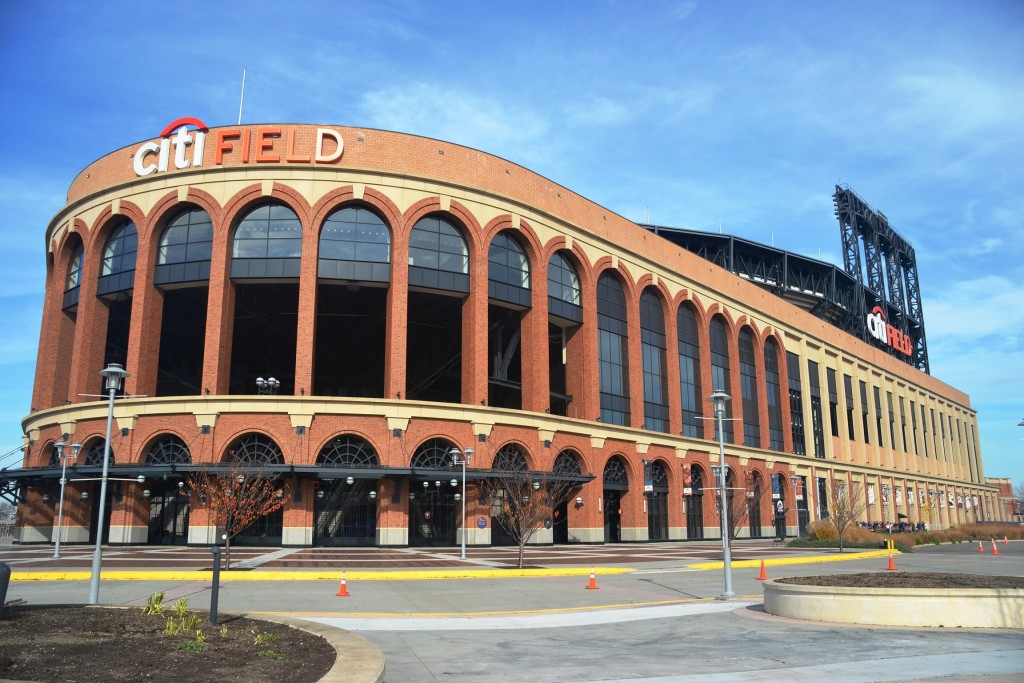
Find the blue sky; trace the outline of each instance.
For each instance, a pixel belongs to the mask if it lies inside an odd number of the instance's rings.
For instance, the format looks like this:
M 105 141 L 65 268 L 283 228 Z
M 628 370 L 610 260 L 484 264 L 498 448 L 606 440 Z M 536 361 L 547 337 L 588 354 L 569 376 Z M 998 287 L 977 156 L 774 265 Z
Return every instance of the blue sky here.
M 1015 0 L 960 2 L 823 1 L 643 2 L 528 0 L 514 3 L 397 1 L 359 2 L 46 2 L 6 0 L 0 4 L 0 216 L 0 457 L 20 444 L 20 421 L 29 409 L 44 285 L 44 232 L 49 219 L 62 207 L 69 183 L 84 166 L 115 149 L 154 136 L 176 117 L 196 116 L 212 127 L 236 122 L 242 66 L 248 65 L 244 122 L 313 122 L 389 129 L 461 143 L 517 162 L 632 220 L 698 229 L 723 231 L 841 264 L 840 239 L 831 199 L 834 184 L 845 183 L 884 214 L 916 248 L 932 373 L 970 395 L 979 416 L 985 474 L 1024 480 L 1024 312 L 1024 4 Z

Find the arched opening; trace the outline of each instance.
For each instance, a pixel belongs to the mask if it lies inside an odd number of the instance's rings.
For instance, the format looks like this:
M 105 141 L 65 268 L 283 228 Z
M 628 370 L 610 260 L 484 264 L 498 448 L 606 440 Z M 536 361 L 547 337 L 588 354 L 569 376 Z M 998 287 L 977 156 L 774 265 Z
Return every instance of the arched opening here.
M 600 418 L 603 423 L 630 426 L 630 401 L 627 310 L 622 286 L 617 277 L 606 271 L 599 278 L 597 290 L 599 353 Z
M 554 544 L 569 544 L 569 535 L 568 514 L 570 499 L 574 494 L 560 498 L 553 511 L 553 520 L 552 527 Z M 556 457 L 553 468 L 553 472 L 556 478 L 571 477 L 580 477 L 582 473 L 579 455 L 574 451 L 566 449 L 560 452 Z
M 517 539 L 509 532 L 509 522 L 502 517 L 508 513 L 509 506 L 505 505 L 505 497 L 511 494 L 506 489 L 502 488 L 493 490 L 494 494 L 490 502 L 490 510 L 492 534 L 491 538 L 493 546 L 503 546 L 518 545 Z M 525 475 L 528 470 L 527 459 L 520 446 L 510 443 L 499 449 L 494 458 L 491 470 L 496 473 L 506 473 L 507 481 L 514 481 L 519 473 Z
M 406 398 L 417 400 L 460 402 L 462 393 L 462 325 L 463 306 L 470 289 L 468 246 L 465 237 L 456 225 L 442 216 L 432 215 L 418 220 L 409 235 L 409 248 L 406 365 Z
M 235 464 L 261 471 L 269 466 L 283 465 L 284 459 L 281 449 L 273 439 L 258 433 L 248 433 L 238 438 L 229 445 L 224 459 L 226 463 Z M 283 528 L 283 507 L 254 521 L 235 536 L 232 545 L 245 546 L 278 546 L 282 544 Z
M 760 423 L 758 399 L 758 385 L 756 373 L 756 358 L 753 335 L 749 327 L 744 327 L 740 332 L 738 341 L 741 384 L 744 445 L 754 447 L 760 447 Z
M 172 478 L 165 475 L 145 482 L 149 503 L 149 521 L 147 542 L 151 545 L 186 545 L 188 540 L 188 528 L 190 509 L 190 499 L 181 479 L 176 477 Z M 144 461 L 146 465 L 159 465 L 174 466 L 191 464 L 192 460 L 188 447 L 183 440 L 174 435 L 164 435 L 155 440 L 147 451 Z
M 260 394 L 256 379 L 275 377 L 280 383 L 276 390 L 286 395 L 295 393 L 295 371 L 302 232 L 301 222 L 292 209 L 280 203 L 266 203 L 249 210 L 239 222 L 233 236 L 232 245 L 231 277 L 235 294 L 229 390 L 231 394 Z
M 701 384 L 700 344 L 696 316 L 692 305 L 685 303 L 680 306 L 677 316 L 678 351 L 680 372 L 680 399 L 683 429 L 682 434 L 687 437 L 702 438 L 704 433 L 702 421 L 703 413 L 702 407 L 704 399 Z
M 93 480 L 85 483 L 80 490 L 80 497 L 83 502 L 88 501 L 90 508 L 89 544 L 95 544 L 99 527 L 99 503 L 102 490 L 101 476 L 106 442 L 103 438 L 97 438 L 85 446 L 85 456 L 82 460 L 82 464 L 85 471 L 79 473 Z M 108 484 L 106 500 L 104 507 L 103 544 L 109 543 L 114 487 Z M 108 461 L 108 469 L 115 464 L 115 454 L 111 445 Z
M 649 287 L 644 290 L 640 298 L 640 316 L 643 386 L 644 394 L 644 427 L 650 431 L 669 432 L 669 420 L 666 369 L 666 341 L 664 313 L 660 299 L 655 290 Z
M 109 235 L 104 245 L 97 287 L 97 295 L 107 308 L 107 320 L 104 353 L 104 368 L 115 362 L 123 366 L 127 363 L 128 343 L 131 323 L 132 298 L 138 243 L 136 227 L 131 221 L 123 220 Z M 99 394 L 105 392 L 102 378 L 97 378 Z
M 488 402 L 489 406 L 517 409 L 522 408 L 522 386 L 521 327 L 524 314 L 531 306 L 531 289 L 530 266 L 524 249 L 514 237 L 505 231 L 497 234 L 491 242 L 488 255 Z
M 748 493 L 748 506 L 749 534 L 751 538 L 762 538 L 761 512 L 761 502 L 763 490 L 762 474 L 756 471 L 751 474 L 751 488 Z
M 647 489 L 649 475 L 650 490 L 646 491 L 648 523 L 648 540 L 653 541 L 663 541 L 669 539 L 669 527 L 668 494 L 669 489 L 667 471 L 663 463 L 658 460 L 647 463 L 648 472 L 645 478 L 645 489 Z
M 425 442 L 417 449 L 412 458 L 413 477 L 410 482 L 409 505 L 409 543 L 413 546 L 452 546 L 456 545 L 457 515 L 455 496 L 458 488 L 450 484 L 453 478 L 451 450 L 455 447 L 451 441 L 436 437 Z
M 321 479 L 314 506 L 313 544 L 319 546 L 371 546 L 375 544 L 377 524 L 376 477 L 361 476 L 360 470 L 379 467 L 379 457 L 370 443 L 359 436 L 348 434 L 335 437 L 322 448 L 317 458 Z M 338 469 L 336 474 L 329 470 Z
M 569 351 L 574 347 L 571 343 L 581 327 L 583 315 L 580 280 L 577 270 L 566 254 L 557 251 L 548 262 L 548 310 L 550 410 L 551 414 L 568 416 L 572 397 L 569 391 L 571 374 L 579 372 L 579 360 Z
M 391 230 L 375 211 L 361 206 L 345 206 L 331 213 L 322 226 L 319 243 L 316 329 L 313 381 L 313 393 L 317 395 L 367 397 L 384 397 L 384 384 L 388 289 L 391 278 Z
M 729 394 L 731 386 L 730 363 L 727 329 L 722 316 L 715 316 L 711 321 L 709 331 L 711 353 L 712 387 L 713 391 L 723 391 Z M 725 443 L 733 443 L 732 401 L 726 401 L 725 406 L 725 414 L 722 423 Z
M 624 461 L 619 456 L 612 456 L 605 465 L 603 476 L 604 534 L 604 542 L 609 543 L 617 543 L 622 541 L 621 525 L 622 517 L 621 501 L 623 496 L 629 489 L 627 472 Z
M 690 494 L 685 496 L 686 517 L 687 525 L 687 540 L 704 539 L 704 518 L 703 511 L 704 475 L 702 470 L 694 464 L 690 470 Z
M 202 378 L 213 232 L 211 219 L 205 211 L 197 207 L 190 206 L 184 208 L 169 221 L 160 236 L 153 282 L 162 291 L 163 297 L 156 392 L 158 396 L 197 395 L 202 393 Z

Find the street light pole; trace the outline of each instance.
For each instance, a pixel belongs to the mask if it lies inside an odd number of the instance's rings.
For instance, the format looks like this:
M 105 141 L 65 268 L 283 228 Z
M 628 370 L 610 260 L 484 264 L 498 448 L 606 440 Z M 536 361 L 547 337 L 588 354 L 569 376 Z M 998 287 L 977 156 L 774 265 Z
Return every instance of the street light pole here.
M 722 537 L 724 568 L 724 591 L 718 599 L 727 600 L 736 596 L 732 589 L 731 565 L 730 530 L 728 518 L 728 509 L 726 493 L 726 466 L 724 458 L 724 425 L 725 403 L 732 398 L 724 391 L 717 388 L 707 400 L 713 402 L 718 431 L 719 449 L 718 487 L 723 531 Z
M 462 531 L 460 559 L 466 560 L 466 538 L 468 533 L 468 529 L 466 521 L 466 500 L 467 496 L 466 481 L 466 467 L 471 460 L 474 450 L 470 448 L 462 450 L 456 447 L 450 450 L 449 453 L 452 457 L 453 465 L 461 465 L 462 471 Z
M 103 462 L 102 466 L 101 485 L 96 536 L 96 543 L 93 557 L 90 583 L 89 604 L 98 604 L 99 596 L 99 585 L 102 562 L 102 546 L 105 523 L 106 496 L 109 470 L 110 445 L 115 394 L 120 388 L 122 380 L 129 375 L 120 364 L 112 363 L 103 370 L 99 372 L 104 378 L 109 397 Z
M 57 450 L 58 456 L 62 463 L 62 473 L 60 481 L 60 491 L 59 510 L 57 524 L 57 534 L 53 559 L 60 559 L 60 550 L 62 531 L 62 522 L 63 504 L 66 482 L 66 467 L 67 457 L 64 451 L 69 445 L 62 441 L 58 441 L 53 445 Z M 82 445 L 76 442 L 70 445 L 72 452 L 72 458 L 76 458 Z

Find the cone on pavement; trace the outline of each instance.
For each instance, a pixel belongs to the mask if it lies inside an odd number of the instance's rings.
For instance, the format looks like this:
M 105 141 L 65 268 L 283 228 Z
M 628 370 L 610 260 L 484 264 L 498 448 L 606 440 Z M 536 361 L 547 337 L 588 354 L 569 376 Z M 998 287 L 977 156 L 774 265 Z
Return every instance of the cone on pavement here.
M 1006 535 L 1004 535 L 1004 539 L 1003 543 L 1004 545 L 1008 545 L 1008 539 Z
M 351 597 L 347 590 L 346 572 L 343 570 L 342 576 L 338 592 L 336 594 L 337 597 Z
M 762 558 L 760 566 L 760 573 L 757 579 L 762 581 L 767 580 L 765 562 Z
M 994 556 L 998 556 L 999 554 L 998 548 L 994 539 L 992 539 L 992 553 Z
M 887 570 L 891 570 L 894 571 L 897 569 L 895 565 L 893 556 L 890 552 Z
M 983 546 L 982 541 L 979 540 L 978 543 L 978 551 L 979 553 L 983 553 L 985 552 Z
M 593 565 L 591 570 L 589 582 L 585 589 L 590 590 L 596 590 L 600 587 L 596 585 L 595 571 Z

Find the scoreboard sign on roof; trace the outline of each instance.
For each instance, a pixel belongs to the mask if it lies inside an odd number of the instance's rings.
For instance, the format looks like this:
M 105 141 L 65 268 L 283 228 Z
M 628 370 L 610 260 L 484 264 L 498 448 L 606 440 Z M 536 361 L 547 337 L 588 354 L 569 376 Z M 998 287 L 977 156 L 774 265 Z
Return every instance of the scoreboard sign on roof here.
M 296 127 L 269 126 L 220 128 L 215 131 L 213 141 L 213 165 L 263 163 L 331 164 L 339 161 L 343 154 L 344 144 L 341 133 L 331 128 L 316 128 L 313 140 L 296 140 Z M 173 169 L 199 168 L 203 166 L 205 161 L 208 126 L 196 118 L 187 117 L 173 121 L 161 131 L 159 142 L 146 142 L 139 147 L 132 158 L 135 175 L 141 177 Z
M 866 320 L 868 333 L 877 340 L 908 356 L 913 352 L 910 337 L 886 322 L 883 310 L 880 306 L 875 306 L 871 313 L 867 315 Z

